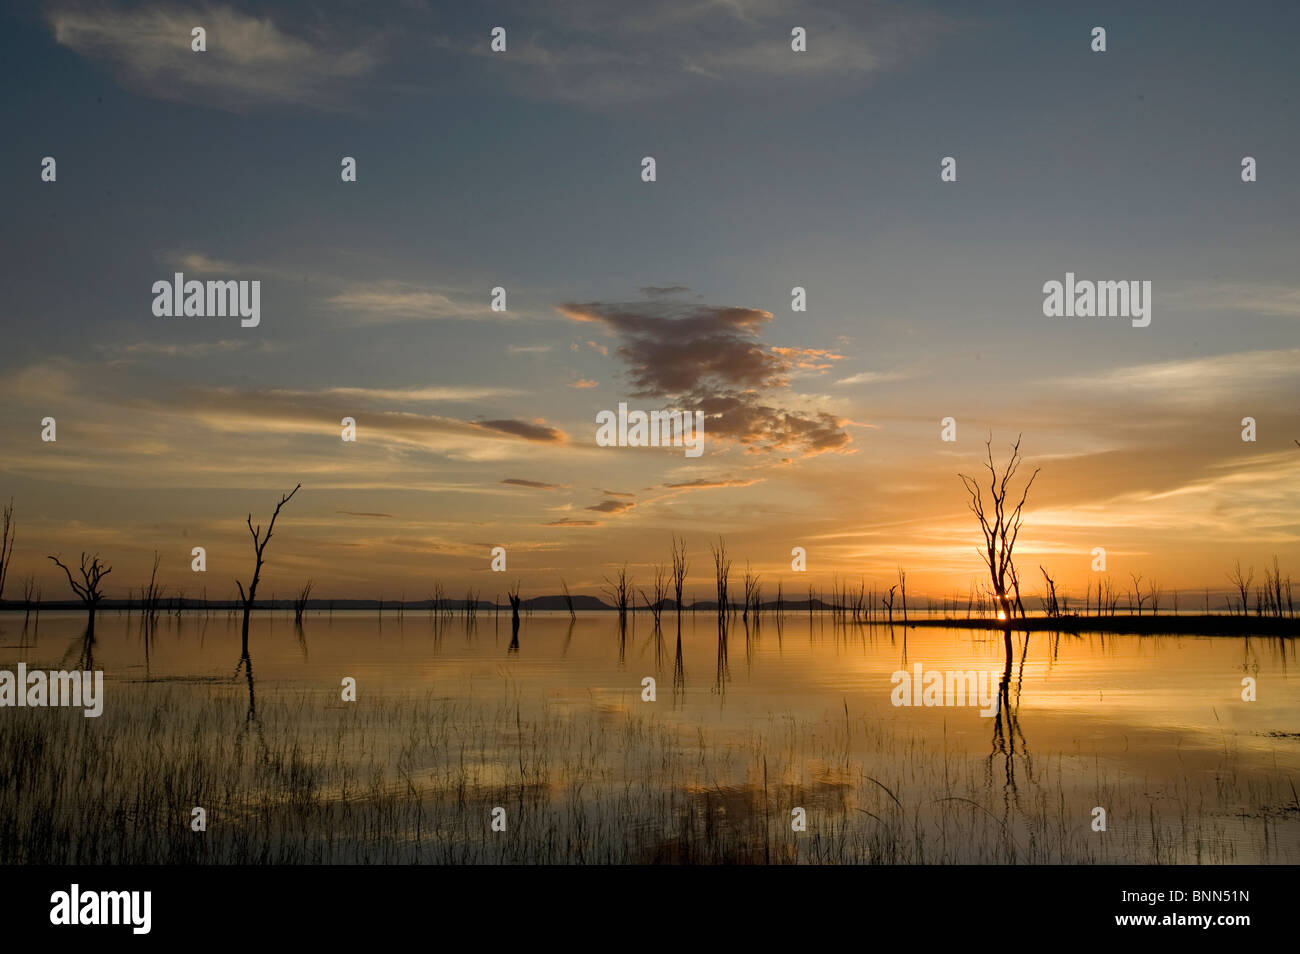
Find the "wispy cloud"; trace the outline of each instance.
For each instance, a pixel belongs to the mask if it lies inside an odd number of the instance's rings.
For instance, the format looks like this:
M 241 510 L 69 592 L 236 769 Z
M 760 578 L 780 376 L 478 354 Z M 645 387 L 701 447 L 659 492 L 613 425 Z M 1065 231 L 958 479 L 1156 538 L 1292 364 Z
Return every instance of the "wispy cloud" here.
M 762 478 L 739 479 L 735 478 L 699 478 L 689 481 L 663 484 L 663 488 L 679 490 L 709 489 L 735 487 L 747 487 L 762 482 Z
M 882 383 L 906 379 L 909 375 L 905 372 L 897 371 L 882 372 L 872 371 L 867 371 L 834 381 L 835 386 L 844 386 L 868 383 Z
M 350 35 L 302 37 L 288 33 L 268 17 L 249 16 L 223 4 L 196 10 L 159 4 L 131 7 L 113 4 L 56 3 L 47 14 L 56 42 L 87 58 L 104 64 L 123 86 L 158 99 L 187 101 L 238 112 L 259 106 L 288 104 L 337 109 L 339 85 L 368 73 L 379 62 L 377 42 Z M 206 29 L 206 52 L 198 53 L 191 50 L 191 30 L 197 26 Z
M 501 479 L 500 483 L 504 484 L 524 487 L 536 489 L 551 490 L 562 489 L 562 485 L 526 479 L 516 478 Z
M 795 53 L 791 48 L 791 10 L 774 2 L 714 2 L 710 0 L 648 0 L 631 9 L 590 0 L 575 0 L 559 6 L 548 3 L 517 4 L 503 20 L 511 22 L 510 72 L 494 76 L 528 97 L 597 106 L 610 106 L 717 88 L 754 88 L 833 79 L 839 84 L 860 82 L 927 50 L 951 29 L 950 21 L 939 15 L 895 5 L 833 0 L 819 4 L 814 16 L 807 17 L 807 52 Z M 491 56 L 485 43 L 461 37 L 445 37 L 441 42 L 447 51 L 466 51 L 482 57 Z
M 508 313 L 493 313 L 486 301 L 476 304 L 454 299 L 445 293 L 398 282 L 382 282 L 351 287 L 328 298 L 326 304 L 367 321 L 390 322 L 430 319 L 468 318 L 494 314 L 506 317 Z
M 313 396 L 323 396 L 340 397 L 368 402 L 431 403 L 467 403 L 520 395 L 526 393 L 517 389 L 494 387 L 464 387 L 443 386 L 437 387 L 393 388 L 333 387 L 311 390 L 272 389 L 269 393 L 296 397 Z

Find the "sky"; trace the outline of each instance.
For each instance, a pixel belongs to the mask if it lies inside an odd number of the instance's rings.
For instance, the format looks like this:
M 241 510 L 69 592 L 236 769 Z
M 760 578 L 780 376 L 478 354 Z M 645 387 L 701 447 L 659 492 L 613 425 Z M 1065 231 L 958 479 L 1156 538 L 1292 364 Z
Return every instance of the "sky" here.
M 1095 581 L 1092 549 L 1102 547 L 1117 582 L 1137 573 L 1171 588 L 1224 590 L 1232 563 L 1300 572 L 1300 334 L 1297 31 L 1300 13 L 1293 5 L 678 2 L 139 4 L 55 2 L 7 5 L 0 35 L 4 96 L 0 497 L 14 499 L 18 542 L 5 598 L 33 573 L 48 599 L 72 595 L 47 556 L 97 552 L 114 567 L 105 591 L 116 598 L 145 583 L 156 550 L 169 591 L 227 599 L 252 568 L 246 515 L 264 524 L 281 494 L 303 483 L 277 524 L 260 592 L 284 596 L 311 577 L 321 598 L 427 599 L 437 579 L 454 592 L 555 594 L 560 581 L 591 594 L 623 563 L 643 586 L 675 533 L 687 538 L 691 592 L 707 595 L 708 543 L 723 534 L 733 558 L 790 590 L 846 578 L 888 585 L 902 566 L 912 594 L 963 595 L 983 571 L 959 473 L 978 473 L 989 438 L 999 464 L 1020 436 L 1024 476 L 1038 468 L 1016 554 L 1026 580 L 1042 565 L 1076 598 Z M 625 402 L 633 409 L 681 408 L 705 412 L 705 450 L 597 445 L 596 416 Z M 155 316 L 152 285 L 180 271 L 189 279 L 260 281 L 261 319 Z M 1043 284 L 1079 279 L 1151 281 L 1151 319 L 1045 317 Z M 191 572 L 192 547 L 206 548 L 207 572 Z M 806 549 L 807 574 L 791 570 L 792 548 Z M 356 182 L 341 181 L 342 157 L 356 159 Z M 791 50 L 793 27 L 807 30 L 807 52 Z M 506 573 L 489 569 L 496 546 L 507 550 Z M 1241 181 L 1244 156 L 1256 158 L 1257 181 Z M 956 159 L 956 181 L 940 180 L 943 157 Z M 206 29 L 206 51 L 191 51 L 193 27 Z M 807 311 L 792 310 L 793 287 L 806 288 Z M 506 29 L 506 52 L 489 48 L 496 26 Z M 56 181 L 42 181 L 43 157 L 56 159 Z M 341 440 L 343 417 L 356 420 L 356 441 Z M 1106 52 L 1092 51 L 1095 26 L 1106 28 Z M 44 417 L 56 418 L 56 441 L 42 441 Z M 1256 420 L 1256 441 L 1242 441 L 1243 417 Z

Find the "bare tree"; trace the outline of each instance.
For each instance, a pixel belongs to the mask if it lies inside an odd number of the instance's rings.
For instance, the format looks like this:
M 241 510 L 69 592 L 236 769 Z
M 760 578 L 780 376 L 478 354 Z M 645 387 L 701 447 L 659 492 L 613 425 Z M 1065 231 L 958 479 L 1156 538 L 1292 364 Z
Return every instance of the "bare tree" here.
M 561 585 L 564 599 L 572 621 L 576 619 L 576 613 L 572 597 L 566 581 L 561 577 Z
M 303 613 L 309 600 L 311 592 L 314 587 L 314 582 L 309 578 L 300 589 L 294 600 L 295 623 L 301 626 Z
M 103 597 L 100 587 L 103 577 L 109 574 L 112 568 L 101 563 L 97 554 L 90 558 L 89 565 L 87 555 L 84 551 L 81 555 L 80 570 L 83 582 L 79 583 L 73 578 L 69 568 L 53 555 L 48 557 L 65 572 L 69 583 L 74 592 L 86 604 L 88 611 L 87 637 L 93 637 L 96 607 Z
M 756 603 L 759 583 L 759 575 L 753 572 L 747 559 L 743 580 L 744 596 L 744 606 L 742 612 L 742 620 L 747 620 L 750 608 Z
M 1047 616 L 1051 617 L 1058 617 L 1061 615 L 1058 601 L 1055 581 L 1050 576 L 1041 564 L 1040 569 L 1046 582 L 1047 588 L 1047 595 L 1045 600 Z
M 979 552 L 987 567 L 1001 618 L 1010 619 L 1011 609 L 1007 586 L 1013 551 L 1022 523 L 1022 512 L 1030 489 L 1040 469 L 1036 469 L 1026 483 L 1018 503 L 1013 507 L 1009 506 L 1010 483 L 1023 460 L 1019 452 L 1020 436 L 1014 444 L 1007 464 L 1000 476 L 993 461 L 990 436 L 986 443 L 990 498 L 985 501 L 980 485 L 974 478 L 964 474 L 960 476 L 970 496 L 969 508 L 979 521 L 984 540 L 984 549 Z
M 688 570 L 686 545 L 684 538 L 680 539 L 674 536 L 672 542 L 672 565 L 673 585 L 679 629 L 682 609 L 684 581 Z
M 628 575 L 626 563 L 618 571 L 614 578 L 605 577 L 606 586 L 605 591 L 615 605 L 618 611 L 620 630 L 626 626 L 628 609 L 633 593 L 633 581 Z
M 1239 559 L 1235 564 L 1234 570 L 1228 577 L 1238 591 L 1240 598 L 1239 612 L 1243 615 L 1247 615 L 1248 607 L 1249 590 L 1254 578 L 1254 571 L 1252 566 L 1244 575 L 1241 567 Z
M 1141 585 L 1142 575 L 1129 572 L 1133 583 L 1133 589 L 1130 593 L 1130 608 L 1136 607 L 1137 616 L 1141 616 L 1143 604 L 1146 598 L 1142 595 Z
M 3 535 L 0 539 L 0 600 L 2 600 L 7 575 L 12 559 L 16 525 L 13 519 L 14 510 L 12 497 L 10 501 L 3 509 Z
M 654 567 L 653 600 L 648 597 L 644 589 L 639 589 L 642 599 L 653 615 L 654 625 L 656 629 L 660 626 L 661 613 L 668 594 L 668 572 L 666 566 L 657 563 Z
M 255 551 L 255 566 L 249 587 L 245 589 L 240 581 L 236 581 L 243 604 L 242 625 L 242 646 L 245 657 L 247 655 L 250 613 L 254 603 L 261 570 L 264 564 L 264 552 L 273 532 L 274 524 L 282 508 L 296 493 L 301 486 L 299 482 L 291 492 L 282 496 L 277 505 L 263 537 L 260 523 L 255 529 L 251 521 L 251 511 L 248 515 L 247 522 L 248 528 L 253 539 Z
M 25 626 L 30 615 L 33 604 L 40 602 L 40 589 L 36 582 L 36 577 L 30 574 L 21 579 L 23 594 L 23 603 L 25 612 L 24 625 Z
M 901 601 L 901 606 L 904 624 L 906 624 L 908 616 L 907 611 L 906 584 L 906 573 L 899 567 L 897 571 Z
M 720 536 L 716 548 L 710 543 L 710 548 L 715 566 L 715 577 L 717 604 L 719 619 L 725 621 L 728 613 L 728 583 L 731 566 L 731 561 L 727 556 L 724 538 Z

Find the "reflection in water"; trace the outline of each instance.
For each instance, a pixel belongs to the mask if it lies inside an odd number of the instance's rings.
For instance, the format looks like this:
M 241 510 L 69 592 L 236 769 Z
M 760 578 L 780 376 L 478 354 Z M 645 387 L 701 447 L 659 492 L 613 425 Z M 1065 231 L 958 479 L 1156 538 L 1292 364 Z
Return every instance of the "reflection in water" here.
M 236 668 L 234 677 L 237 678 L 242 668 L 246 676 L 248 695 L 248 707 L 245 719 L 245 723 L 253 722 L 256 718 L 255 684 L 251 659 L 245 647 Z
M 1003 759 L 1004 783 L 1004 802 L 1008 799 L 1014 799 L 1017 793 L 1016 776 L 1016 755 L 1020 755 L 1029 771 L 1028 746 L 1020 726 L 1018 717 L 1023 679 L 1023 667 L 1029 643 L 1029 632 L 1025 633 L 1021 656 L 1021 678 L 1017 680 L 1014 703 L 1011 693 L 1013 658 L 1013 633 L 1009 628 L 1003 632 L 1004 654 L 1004 667 L 998 685 L 998 706 L 995 714 L 992 735 L 992 748 L 988 757 L 988 764 L 991 772 L 996 756 L 1001 755 Z
M 266 706 L 337 683 L 339 673 L 366 666 L 381 697 L 433 692 L 442 701 L 476 703 L 504 689 L 534 713 L 557 701 L 568 712 L 617 710 L 645 675 L 672 667 L 673 704 L 644 713 L 722 745 L 751 738 L 775 720 L 823 736 L 850 716 L 854 746 L 896 732 L 970 756 L 1010 805 L 1039 795 L 1043 758 L 1051 767 L 1049 782 L 1094 793 L 1099 780 L 1138 779 L 1146 786 L 1174 786 L 1191 777 L 1261 777 L 1300 772 L 1300 681 L 1291 662 L 1295 639 L 997 632 L 849 624 L 806 612 L 744 623 L 739 614 L 681 613 L 672 648 L 642 610 L 621 627 L 616 613 L 511 614 L 509 650 L 465 619 L 464 638 L 443 638 L 455 618 L 440 607 L 414 637 L 367 614 L 340 611 L 310 634 L 268 611 L 253 614 L 251 639 L 258 644 L 262 699 L 257 696 L 251 654 L 243 652 L 240 614 L 141 617 L 104 614 L 92 632 L 81 614 L 48 611 L 39 618 L 46 645 L 7 646 L 7 667 L 21 661 L 50 668 L 104 669 L 109 702 L 115 708 L 146 698 L 151 683 L 170 685 L 177 701 L 200 708 L 214 699 L 204 683 L 230 684 L 229 656 L 236 655 L 242 721 L 259 722 Z M 900 666 L 996 672 L 997 710 L 986 719 L 970 708 L 892 707 L 890 676 Z M 1242 675 L 1253 675 L 1268 687 L 1253 704 L 1240 701 Z M 705 667 L 713 654 L 715 682 L 688 683 L 686 660 Z M 746 667 L 733 671 L 729 665 L 730 639 L 745 637 Z M 783 640 L 783 625 L 802 626 L 807 621 L 808 639 Z M 1293 817 L 1287 803 L 1270 807 L 1268 817 Z M 808 769 L 812 777 L 834 776 L 825 764 Z M 900 743 L 898 762 L 913 757 Z M 16 631 L 22 609 L 11 616 Z

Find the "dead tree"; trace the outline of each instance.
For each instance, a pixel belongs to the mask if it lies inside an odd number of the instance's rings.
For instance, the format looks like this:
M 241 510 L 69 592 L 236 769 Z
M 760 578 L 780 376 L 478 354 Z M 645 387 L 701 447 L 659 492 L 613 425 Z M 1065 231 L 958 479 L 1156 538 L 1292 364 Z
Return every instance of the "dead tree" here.
M 1246 615 L 1248 611 L 1249 590 L 1254 578 L 1254 571 L 1252 566 L 1244 575 L 1238 559 L 1232 573 L 1227 576 L 1238 591 L 1240 598 L 1239 611 L 1242 615 Z
M 160 555 L 155 551 L 149 587 L 141 592 L 142 614 L 142 619 L 147 629 L 151 629 L 155 625 L 165 587 L 157 583 L 157 574 L 160 563 Z
M 255 551 L 255 566 L 249 587 L 245 589 L 240 581 L 236 581 L 243 605 L 242 622 L 242 650 L 247 656 L 250 613 L 253 607 L 261 570 L 264 564 L 264 552 L 273 532 L 274 524 L 282 508 L 296 493 L 301 486 L 299 482 L 291 492 L 282 496 L 276 507 L 263 537 L 260 523 L 255 529 L 251 521 L 251 511 L 248 515 L 247 522 L 248 528 L 253 539 Z
M 1057 617 L 1061 615 L 1057 597 L 1055 581 L 1050 577 L 1045 568 L 1040 565 L 1040 569 L 1046 582 L 1047 588 L 1047 595 L 1045 601 L 1046 612 L 1049 617 Z
M 662 565 L 654 565 L 653 601 L 648 597 L 643 589 L 639 590 L 643 601 L 652 613 L 655 629 L 659 629 L 662 609 L 668 594 L 667 569 Z
M 674 536 L 672 542 L 672 567 L 673 587 L 679 631 L 682 610 L 684 582 L 688 569 L 686 545 L 684 539 L 679 539 Z
M 1009 504 L 1010 484 L 1022 461 L 1019 450 L 1020 440 L 1018 436 L 1003 472 L 1000 476 L 991 456 L 991 435 L 986 442 L 990 497 L 986 502 L 979 483 L 971 476 L 959 474 L 970 496 L 968 506 L 979 522 L 984 539 L 984 548 L 979 552 L 990 574 L 990 579 L 1001 618 L 1010 619 L 1011 605 L 1008 595 L 1008 579 L 1014 548 L 1022 522 L 1022 512 L 1030 489 L 1040 469 L 1035 469 L 1025 485 L 1018 503 L 1013 508 Z
M 564 599 L 568 610 L 570 614 L 571 620 L 576 620 L 576 613 L 572 597 L 566 582 L 562 577 L 561 580 L 561 585 Z
M 519 652 L 520 609 L 521 605 L 520 584 L 517 580 L 508 590 L 507 594 L 512 611 L 511 622 L 511 640 L 506 651 L 511 654 Z
M 883 596 L 881 601 L 888 613 L 888 621 L 892 626 L 892 616 L 894 604 L 894 595 L 897 588 L 897 584 L 889 586 L 888 595 L 888 601 Z
M 744 595 L 744 606 L 742 612 L 742 620 L 747 620 L 751 606 L 755 603 L 759 584 L 759 576 L 753 572 L 747 559 L 743 581 Z
M 1143 604 L 1146 598 L 1142 595 L 1141 586 L 1142 576 L 1138 574 L 1129 573 L 1134 585 L 1134 589 L 1130 593 L 1130 608 L 1136 606 L 1137 615 L 1141 616 Z
M 295 624 L 301 626 L 303 613 L 310 597 L 310 594 L 314 586 L 314 582 L 309 579 L 300 589 L 294 601 Z
M 728 584 L 731 567 L 731 561 L 727 556 L 724 538 L 720 536 L 716 548 L 710 543 L 710 548 L 715 566 L 715 576 L 717 607 L 720 622 L 725 624 L 728 611 Z
M 14 508 L 12 499 L 3 509 L 3 534 L 0 538 L 0 600 L 2 600 L 7 575 L 12 559 L 16 525 L 13 519 Z
M 38 604 L 40 600 L 40 589 L 36 582 L 35 575 L 29 575 L 21 579 L 23 591 L 23 603 L 25 612 L 24 623 L 26 627 L 34 603 Z
M 618 611 L 620 632 L 626 627 L 628 607 L 633 590 L 633 583 L 627 572 L 626 564 L 618 570 L 614 579 L 605 576 L 606 587 L 605 591 L 614 603 Z
M 89 565 L 87 561 L 87 555 L 84 551 L 81 555 L 80 572 L 84 582 L 79 583 L 73 578 L 69 568 L 53 555 L 48 556 L 59 568 L 63 569 L 74 592 L 86 605 L 88 611 L 87 638 L 93 638 L 96 607 L 103 597 L 100 587 L 102 579 L 111 572 L 112 568 L 101 563 L 97 554 L 90 558 Z
M 901 606 L 904 624 L 907 624 L 907 610 L 906 587 L 905 583 L 906 579 L 906 573 L 900 568 L 897 569 L 899 584 L 899 588 L 901 600 Z

